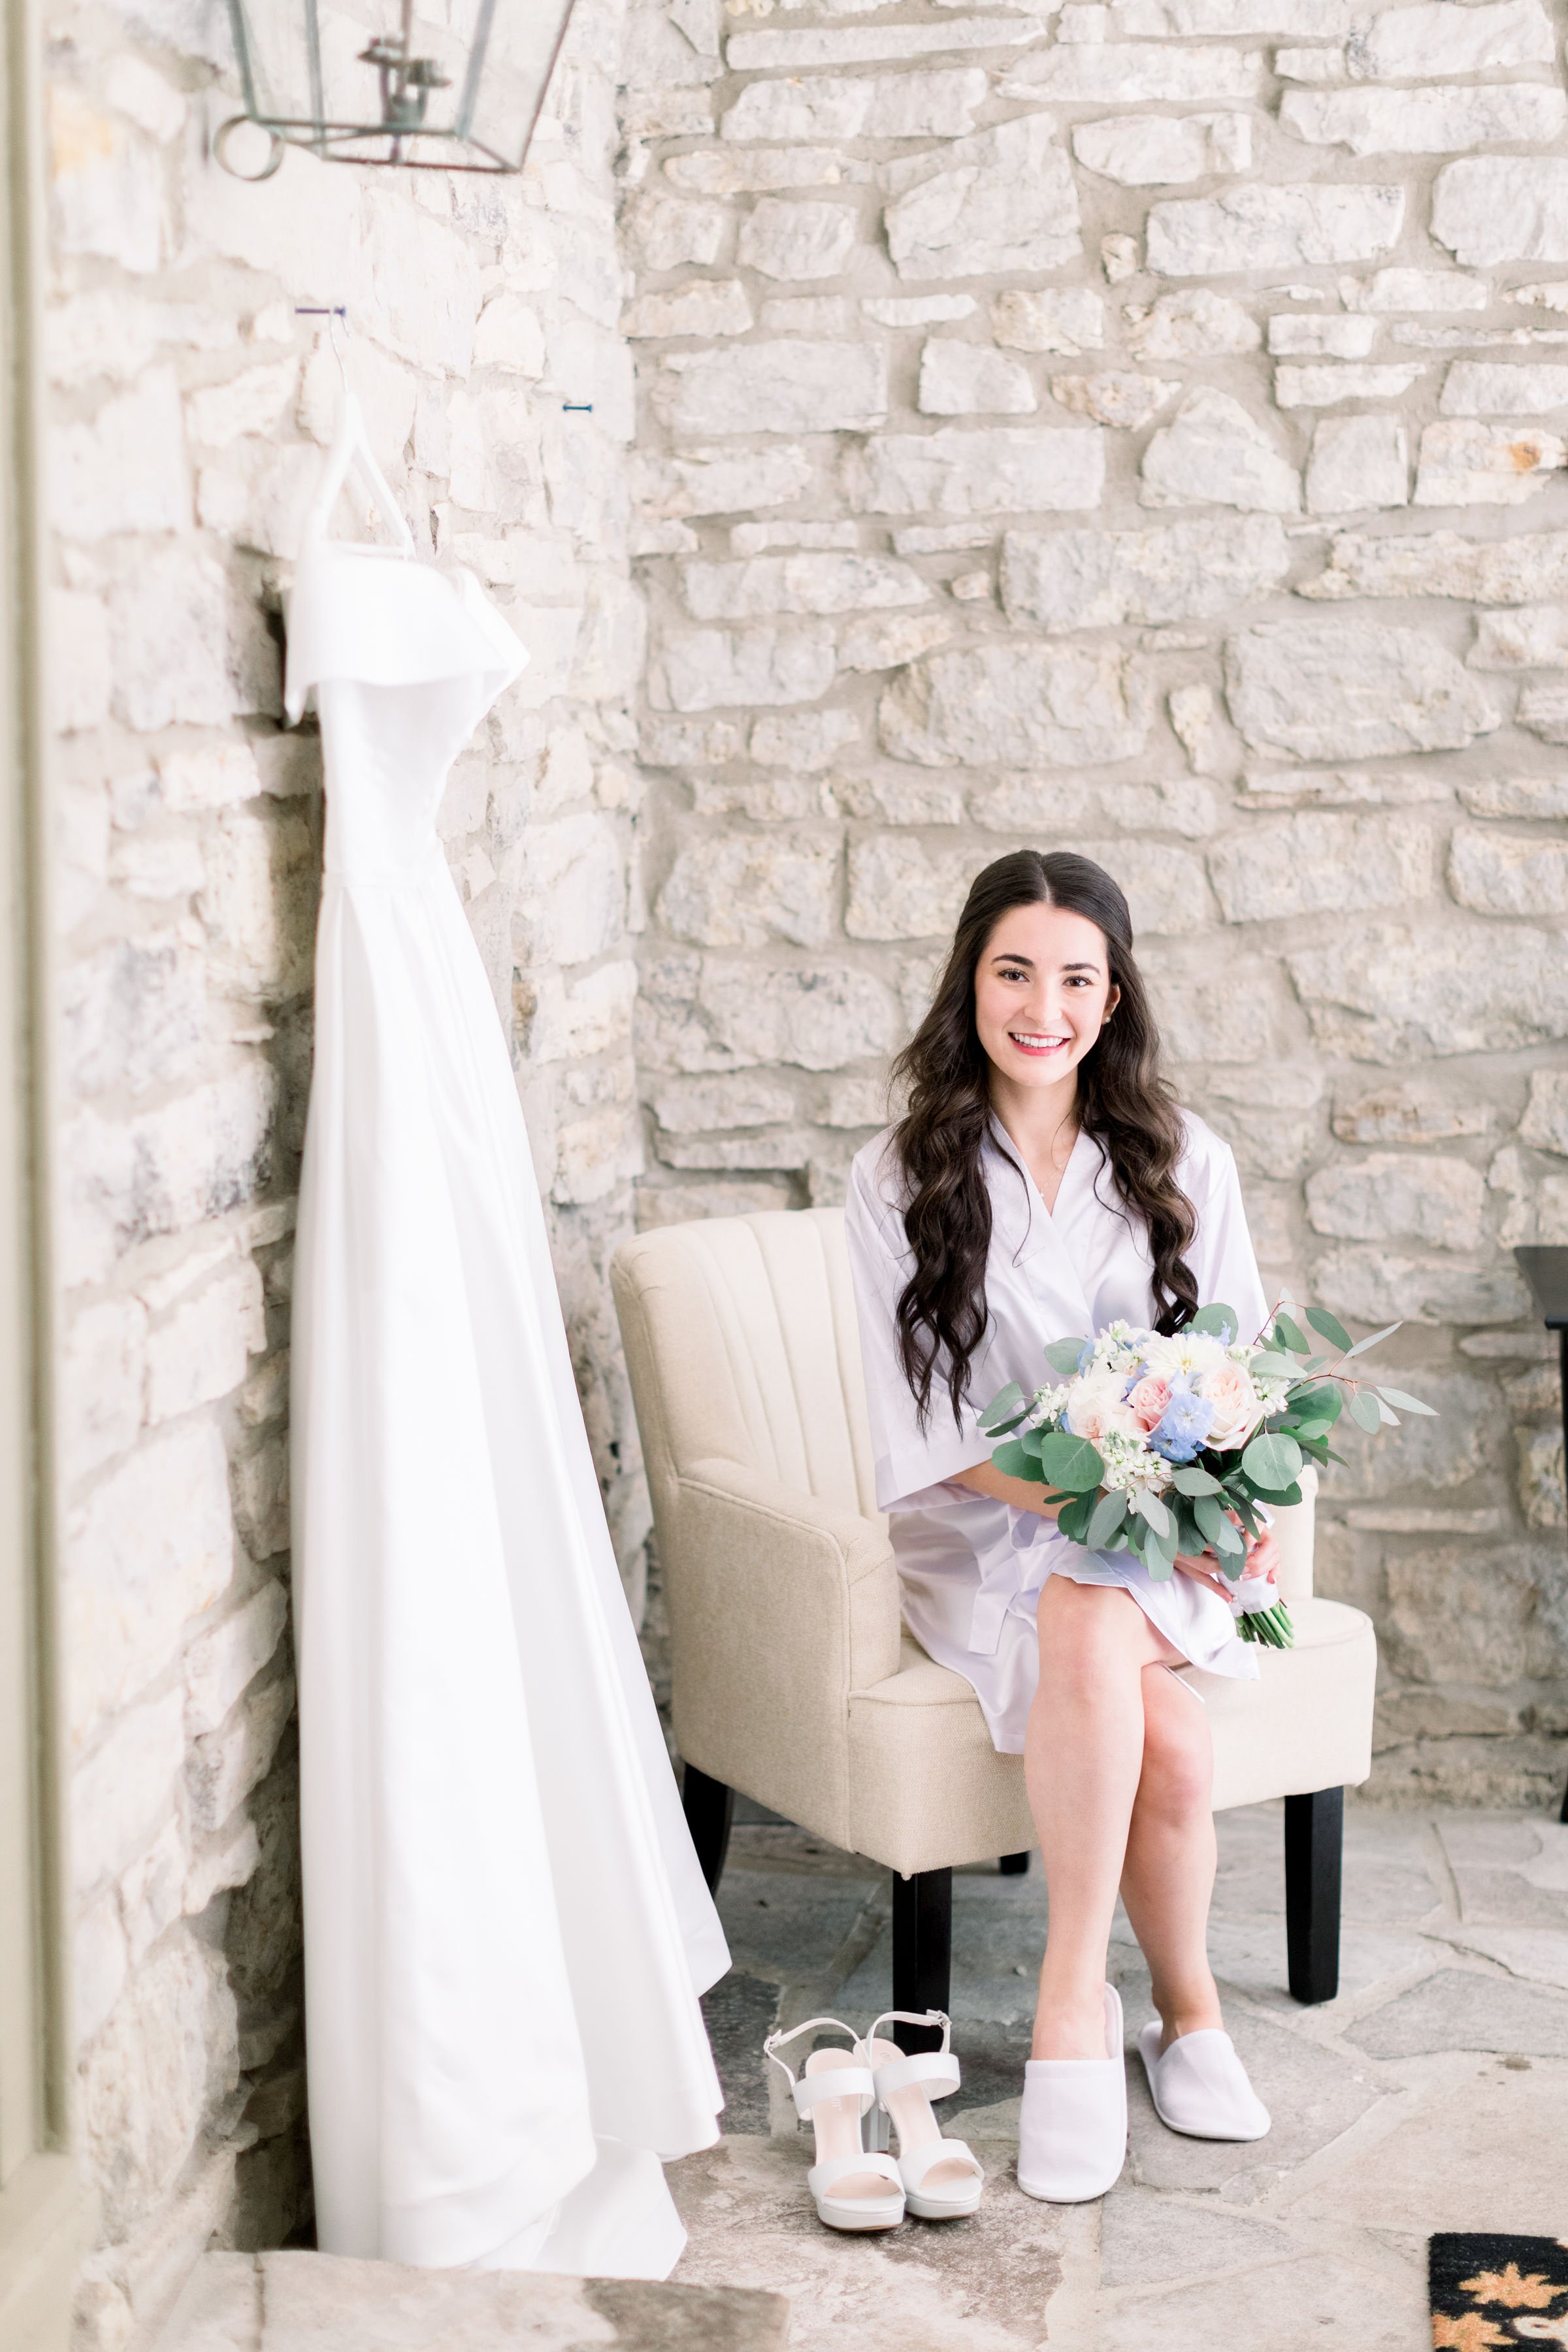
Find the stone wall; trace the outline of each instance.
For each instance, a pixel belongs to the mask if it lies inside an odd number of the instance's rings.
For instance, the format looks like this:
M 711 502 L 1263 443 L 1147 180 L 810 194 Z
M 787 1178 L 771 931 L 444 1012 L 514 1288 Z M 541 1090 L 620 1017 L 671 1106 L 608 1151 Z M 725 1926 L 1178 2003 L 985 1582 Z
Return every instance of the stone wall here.
M 1374 1794 L 1542 1802 L 1560 1790 L 1568 1719 L 1568 1611 L 1557 1381 L 1509 1255 L 1519 1241 L 1568 1241 L 1568 187 L 1559 10 L 1532 0 L 1128 0 L 984 11 L 861 0 L 679 0 L 630 18 L 625 235 L 639 283 L 626 324 L 639 351 L 638 535 L 655 624 L 640 739 L 652 785 L 639 1073 L 650 1155 L 644 1219 L 840 1198 L 847 1159 L 882 1119 L 885 1059 L 925 1003 L 933 964 L 973 873 L 1017 843 L 1086 849 L 1126 887 L 1185 1096 L 1236 1144 L 1266 1270 L 1364 1326 L 1405 1320 L 1385 1360 L 1443 1410 L 1330 1483 L 1320 1555 L 1322 1586 L 1373 1611 L 1384 1678 Z
M 290 1238 L 310 1054 L 309 988 L 321 817 L 318 739 L 279 730 L 280 591 L 336 396 L 336 365 L 295 303 L 348 305 L 349 361 L 375 445 L 423 543 L 475 565 L 532 648 L 534 662 L 457 772 L 442 820 L 449 853 L 516 1047 L 592 1428 L 627 1571 L 638 1570 L 647 1507 L 602 1280 L 606 1254 L 626 1224 L 639 1144 L 633 1101 L 627 880 L 637 795 L 626 698 L 641 662 L 640 615 L 624 561 L 631 384 L 616 327 L 623 292 L 611 217 L 618 0 L 582 0 L 529 171 L 514 181 L 324 167 L 296 152 L 265 186 L 240 185 L 210 163 L 211 131 L 234 109 L 225 10 L 204 0 L 136 0 L 121 13 L 53 0 L 47 28 L 52 158 L 47 347 L 57 742 L 62 1612 L 70 1761 L 79 2147 L 100 2202 L 100 2240 L 83 2276 L 81 2344 L 95 2352 L 137 2342 L 204 2244 L 276 2245 L 307 2220 L 289 1603 L 286 1426 Z

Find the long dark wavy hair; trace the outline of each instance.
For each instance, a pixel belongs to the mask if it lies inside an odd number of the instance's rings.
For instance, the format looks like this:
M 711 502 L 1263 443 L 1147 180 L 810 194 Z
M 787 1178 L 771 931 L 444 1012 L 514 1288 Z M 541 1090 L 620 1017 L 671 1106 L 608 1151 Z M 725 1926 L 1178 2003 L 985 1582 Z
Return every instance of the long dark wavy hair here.
M 900 1362 L 925 1425 L 936 1381 L 946 1388 L 958 1423 L 972 1360 L 986 1328 L 985 1274 L 993 1217 L 981 1152 L 992 1120 L 990 1064 L 977 1034 L 974 1005 L 976 967 L 999 920 L 1015 907 L 1038 904 L 1071 910 L 1096 924 L 1107 941 L 1110 981 L 1121 992 L 1113 1016 L 1077 1068 L 1079 1124 L 1096 1142 L 1123 1212 L 1143 1223 L 1151 1245 L 1158 1329 L 1180 1329 L 1198 1308 L 1197 1286 L 1184 1256 L 1195 1231 L 1194 1211 L 1174 1179 L 1184 1135 L 1174 1094 L 1162 1069 L 1159 1037 L 1136 962 L 1129 908 L 1121 887 L 1098 864 L 1077 854 L 1019 850 L 987 865 L 971 886 L 931 1009 L 894 1066 L 893 1081 L 909 1105 L 892 1137 L 909 1190 L 903 1221 L 915 1267 L 896 1310 Z

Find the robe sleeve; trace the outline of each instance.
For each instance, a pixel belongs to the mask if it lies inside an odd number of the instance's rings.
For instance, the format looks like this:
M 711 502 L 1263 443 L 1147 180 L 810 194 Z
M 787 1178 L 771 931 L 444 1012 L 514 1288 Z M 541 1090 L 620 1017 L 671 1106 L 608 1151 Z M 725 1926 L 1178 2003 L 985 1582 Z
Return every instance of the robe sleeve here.
M 988 1457 L 990 1444 L 976 1429 L 974 1413 L 967 1402 L 956 1425 L 946 1390 L 934 1381 L 928 1421 L 923 1431 L 900 1360 L 896 1335 L 896 1309 L 913 1265 L 898 1206 L 879 1195 L 877 1163 L 860 1156 L 852 1168 L 846 1206 L 846 1233 L 856 1301 L 874 1457 L 877 1502 L 881 1510 L 892 1509 Z
M 1196 1214 L 1197 1231 L 1187 1258 L 1196 1279 L 1201 1305 L 1222 1302 L 1234 1307 L 1239 1318 L 1239 1338 L 1249 1341 L 1261 1334 L 1269 1319 L 1269 1305 L 1250 1237 L 1234 1153 L 1221 1139 L 1205 1129 L 1182 1177 Z

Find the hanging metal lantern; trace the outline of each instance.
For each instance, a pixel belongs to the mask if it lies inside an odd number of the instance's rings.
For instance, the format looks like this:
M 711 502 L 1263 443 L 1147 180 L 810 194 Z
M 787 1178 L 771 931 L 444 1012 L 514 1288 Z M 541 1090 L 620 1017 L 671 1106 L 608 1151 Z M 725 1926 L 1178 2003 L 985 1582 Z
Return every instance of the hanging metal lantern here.
M 373 0 L 351 12 L 322 0 L 228 0 L 245 108 L 219 129 L 213 147 L 216 160 L 238 177 L 263 180 L 278 169 L 288 144 L 304 147 L 321 158 L 375 165 L 502 173 L 521 170 L 569 16 L 572 0 Z M 257 127 L 269 142 L 248 166 L 239 143 L 247 125 Z

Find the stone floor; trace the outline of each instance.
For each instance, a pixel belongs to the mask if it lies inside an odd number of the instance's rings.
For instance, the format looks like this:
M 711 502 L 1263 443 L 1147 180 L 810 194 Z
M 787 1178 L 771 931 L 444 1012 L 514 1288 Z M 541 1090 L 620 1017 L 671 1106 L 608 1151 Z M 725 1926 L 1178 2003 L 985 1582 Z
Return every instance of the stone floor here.
M 1131 2152 L 1121 2183 L 1100 2204 L 1057 2210 L 1024 2199 L 1014 2179 L 1017 2107 L 1046 1907 L 1037 1861 L 1022 1880 L 980 1867 L 955 1875 L 953 2016 L 965 2084 L 944 2114 L 986 2163 L 987 2198 L 975 2219 L 850 2239 L 818 2226 L 805 2189 L 811 2142 L 763 2076 L 760 2044 L 772 2024 L 832 2013 L 861 2029 L 890 1999 L 888 1876 L 786 1826 L 738 1826 L 720 1898 L 736 1968 L 709 1999 L 710 2028 L 730 2101 L 721 2145 L 670 2169 L 690 2236 L 676 2280 L 774 2289 L 792 2298 L 792 2352 L 1298 2352 L 1317 2342 L 1357 2352 L 1415 2352 L 1430 2341 L 1425 2298 L 1425 2237 L 1436 2230 L 1568 2235 L 1568 1828 L 1522 1813 L 1348 1813 L 1342 1993 L 1332 2004 L 1302 2010 L 1285 1992 L 1281 1808 L 1268 1805 L 1220 1816 L 1220 1874 L 1211 1944 L 1233 2034 L 1276 2121 L 1268 2137 L 1247 2147 L 1184 2140 L 1158 2124 L 1135 2059 L 1129 2074 Z M 1142 1957 L 1122 1922 L 1111 1951 L 1131 2036 L 1152 2012 Z

